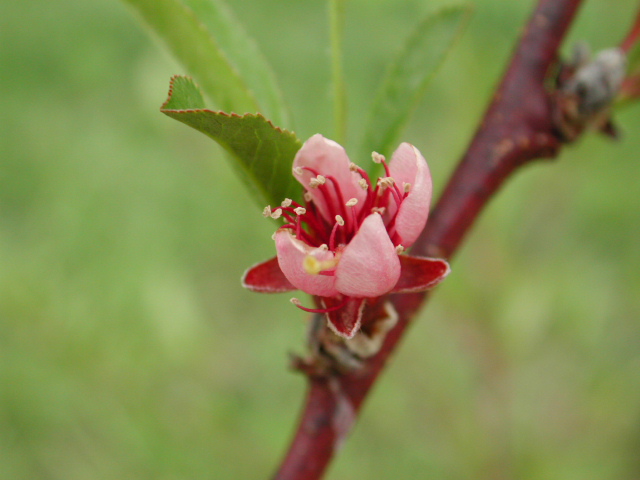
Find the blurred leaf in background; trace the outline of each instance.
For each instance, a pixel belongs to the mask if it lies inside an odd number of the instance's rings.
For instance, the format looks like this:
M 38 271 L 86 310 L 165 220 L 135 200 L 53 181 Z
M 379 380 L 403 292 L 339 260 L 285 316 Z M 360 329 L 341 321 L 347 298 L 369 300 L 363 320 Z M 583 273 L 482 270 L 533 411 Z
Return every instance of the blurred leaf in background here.
M 251 295 L 239 286 L 243 269 L 273 253 L 272 230 L 223 158 L 223 150 L 201 134 L 183 127 L 157 112 L 172 74 L 190 74 L 153 41 L 122 2 L 69 0 L 55 5 L 36 2 L 5 2 L 0 28 L 1 94 L 0 137 L 0 479 L 143 479 L 268 478 L 290 438 L 305 382 L 286 370 L 287 352 L 301 349 L 306 324 L 297 309 L 283 307 L 282 298 Z M 624 138 L 616 143 L 591 135 L 552 163 L 541 163 L 519 174 L 494 200 L 453 264 L 454 273 L 435 295 L 367 404 L 363 417 L 328 474 L 329 479 L 431 478 L 626 479 L 640 476 L 637 451 L 640 440 L 640 250 L 640 207 L 635 179 L 640 177 L 638 107 L 632 105 L 617 116 Z M 428 158 L 437 191 L 467 144 L 533 2 L 477 1 L 469 28 L 435 78 L 402 139 L 414 143 Z M 333 131 L 325 3 L 312 1 L 284 2 L 230 1 L 235 18 L 254 37 L 271 66 L 295 119 L 298 138 Z M 349 139 L 359 139 L 382 76 L 418 19 L 448 2 L 352 0 L 346 4 L 344 60 L 349 106 Z M 586 1 L 570 40 L 587 39 L 595 50 L 618 43 L 638 2 L 621 0 L 613 10 L 605 0 Z

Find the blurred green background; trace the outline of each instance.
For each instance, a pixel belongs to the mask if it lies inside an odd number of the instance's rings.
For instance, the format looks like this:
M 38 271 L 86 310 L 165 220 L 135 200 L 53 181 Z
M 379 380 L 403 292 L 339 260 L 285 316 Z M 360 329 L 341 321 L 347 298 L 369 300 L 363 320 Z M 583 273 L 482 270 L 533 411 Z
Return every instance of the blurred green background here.
M 186 73 L 148 34 L 132 12 L 116 0 L 3 1 L 0 22 L 0 466 L 0 479 L 46 480 L 268 478 L 283 453 L 294 426 L 305 385 L 303 378 L 286 370 L 288 351 L 302 352 L 305 333 L 304 316 L 287 302 L 288 295 L 264 296 L 243 291 L 238 280 L 246 267 L 273 255 L 272 224 L 263 219 L 212 140 L 158 113 L 172 74 Z M 453 263 L 453 274 L 438 290 L 372 394 L 357 427 L 329 471 L 327 479 L 435 478 L 440 479 L 627 479 L 640 478 L 640 169 L 639 106 L 631 106 L 616 116 L 624 137 L 616 144 L 593 134 L 565 151 L 557 161 L 536 164 L 517 175 L 491 204 Z M 470 26 L 432 85 L 403 138 L 417 145 L 429 162 L 439 192 L 473 132 L 533 1 L 478 0 Z M 272 63 L 294 113 L 298 136 L 332 135 L 326 4 L 320 1 L 229 1 Z M 353 0 L 348 3 L 345 60 L 350 100 L 350 134 L 356 139 L 368 105 L 386 65 L 419 16 L 448 1 Z M 570 40 L 587 39 L 596 50 L 621 40 L 638 1 L 587 0 L 572 31 Z

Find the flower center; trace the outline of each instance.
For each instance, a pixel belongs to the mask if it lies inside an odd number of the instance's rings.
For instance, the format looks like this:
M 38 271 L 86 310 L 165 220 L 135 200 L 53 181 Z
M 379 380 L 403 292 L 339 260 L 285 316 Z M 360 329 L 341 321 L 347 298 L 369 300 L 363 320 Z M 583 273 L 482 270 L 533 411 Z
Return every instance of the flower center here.
M 411 188 L 410 184 L 399 185 L 392 176 L 384 156 L 374 152 L 372 156 L 374 162 L 382 164 L 386 175 L 378 179 L 374 187 L 367 172 L 355 164 L 350 163 L 350 170 L 357 173 L 361 177 L 357 183 L 366 193 L 364 200 L 354 198 L 346 199 L 339 182 L 336 178 L 310 167 L 296 167 L 296 174 L 300 175 L 304 170 L 309 172 L 314 176 L 308 182 L 304 206 L 290 199 L 285 199 L 280 206 L 272 210 L 270 206 L 265 207 L 263 215 L 274 219 L 283 218 L 285 222 L 281 228 L 289 228 L 298 239 L 315 248 L 323 247 L 336 254 L 333 260 L 320 261 L 311 255 L 306 257 L 304 267 L 309 274 L 332 275 L 339 260 L 339 252 L 356 234 L 365 218 L 372 213 L 379 213 L 382 217 L 391 241 L 397 247 L 401 247 L 401 239 L 395 229 L 396 217 L 402 203 L 407 196 Z M 324 210 L 335 222 L 330 222 L 319 213 L 318 205 L 314 202 L 313 197 L 318 202 L 322 202 Z M 313 190 L 314 194 L 308 194 Z

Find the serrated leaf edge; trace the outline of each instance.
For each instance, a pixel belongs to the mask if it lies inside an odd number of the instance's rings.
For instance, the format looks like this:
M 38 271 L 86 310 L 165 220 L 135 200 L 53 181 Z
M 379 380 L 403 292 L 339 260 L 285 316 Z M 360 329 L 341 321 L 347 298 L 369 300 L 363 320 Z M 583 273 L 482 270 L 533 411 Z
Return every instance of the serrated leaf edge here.
M 169 112 L 173 112 L 177 113 L 186 112 L 192 113 L 197 112 L 208 112 L 232 118 L 243 118 L 250 117 L 262 119 L 277 131 L 294 137 L 299 141 L 300 141 L 294 131 L 289 130 L 275 125 L 272 121 L 259 112 L 253 113 L 248 113 L 239 114 L 235 112 L 227 112 L 205 108 L 189 109 L 178 109 L 166 108 L 166 105 L 171 101 L 174 91 L 174 81 L 178 78 L 185 78 L 191 80 L 196 87 L 201 90 L 199 85 L 194 80 L 191 76 L 185 75 L 173 75 L 170 80 L 170 85 L 167 99 L 163 103 L 160 108 L 161 113 Z

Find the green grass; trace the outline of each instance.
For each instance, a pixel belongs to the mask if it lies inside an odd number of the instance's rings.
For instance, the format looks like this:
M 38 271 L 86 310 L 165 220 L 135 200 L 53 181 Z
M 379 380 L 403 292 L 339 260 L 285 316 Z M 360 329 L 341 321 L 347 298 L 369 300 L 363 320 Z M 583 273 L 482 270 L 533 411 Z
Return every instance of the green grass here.
M 0 137 L 0 480 L 36 480 L 268 478 L 289 440 L 304 390 L 303 379 L 286 371 L 287 352 L 303 350 L 305 318 L 281 296 L 263 296 L 243 291 L 238 280 L 246 267 L 273 254 L 272 224 L 263 219 L 213 141 L 158 113 L 172 74 L 185 73 L 147 35 L 124 5 L 114 0 L 71 0 L 54 5 L 42 2 L 5 2 L 0 33 L 1 94 Z M 566 150 L 557 161 L 537 164 L 518 174 L 491 204 L 453 264 L 453 272 L 417 322 L 372 395 L 355 430 L 328 474 L 330 480 L 395 478 L 577 480 L 626 479 L 640 476 L 637 452 L 640 441 L 640 229 L 638 107 L 633 105 L 617 117 L 624 136 L 617 144 L 593 135 Z M 441 71 L 405 135 L 429 160 L 438 192 L 467 144 L 532 2 L 478 1 L 470 28 Z M 261 45 L 282 84 L 302 139 L 318 132 L 331 135 L 330 69 L 325 9 L 323 2 L 261 2 L 241 0 L 229 3 Z M 350 102 L 349 146 L 353 147 L 383 69 L 419 15 L 445 2 L 354 0 L 348 3 L 344 56 Z M 605 0 L 591 0 L 582 11 L 571 39 L 588 38 L 597 49 L 619 41 L 636 2 L 624 0 L 614 12 Z

